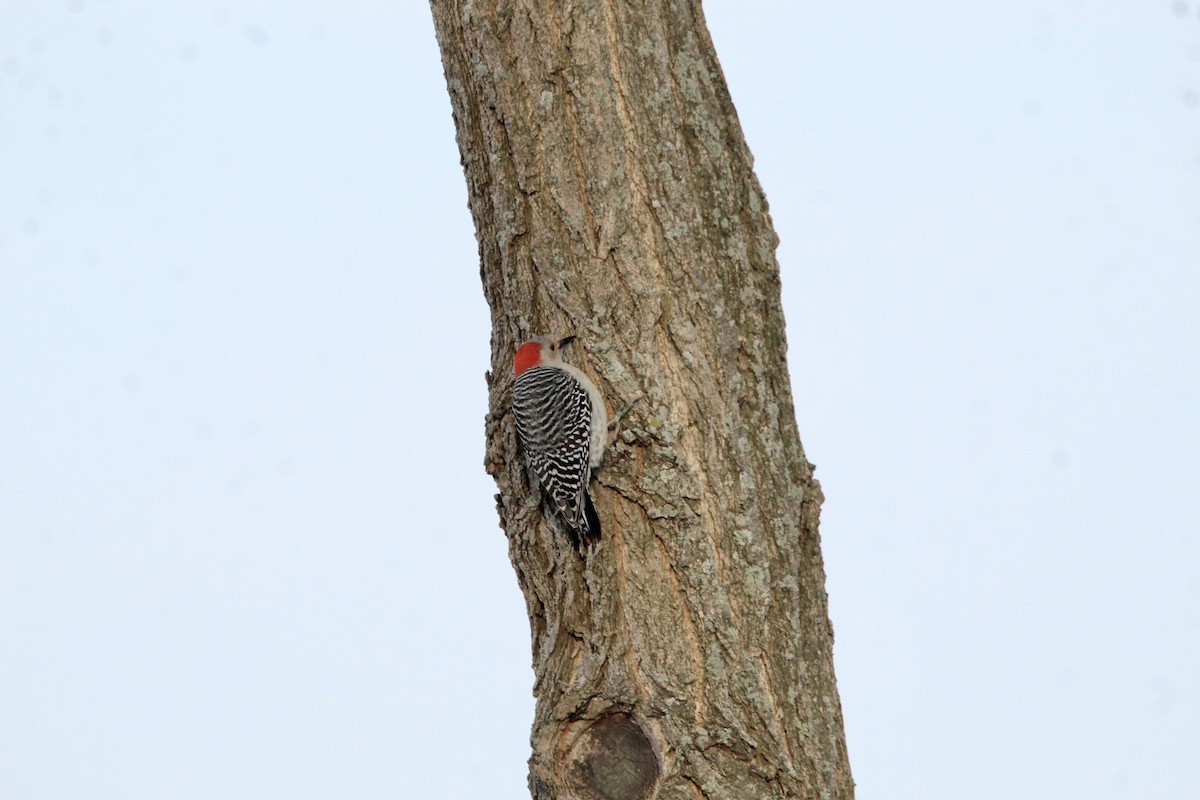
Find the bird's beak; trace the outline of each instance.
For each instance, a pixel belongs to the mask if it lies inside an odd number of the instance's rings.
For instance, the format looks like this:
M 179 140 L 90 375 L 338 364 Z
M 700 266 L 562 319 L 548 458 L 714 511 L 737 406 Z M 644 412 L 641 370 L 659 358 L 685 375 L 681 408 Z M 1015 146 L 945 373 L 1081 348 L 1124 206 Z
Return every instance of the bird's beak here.
M 577 336 L 572 335 L 566 337 L 559 340 L 558 345 L 559 349 L 562 349 L 574 342 Z

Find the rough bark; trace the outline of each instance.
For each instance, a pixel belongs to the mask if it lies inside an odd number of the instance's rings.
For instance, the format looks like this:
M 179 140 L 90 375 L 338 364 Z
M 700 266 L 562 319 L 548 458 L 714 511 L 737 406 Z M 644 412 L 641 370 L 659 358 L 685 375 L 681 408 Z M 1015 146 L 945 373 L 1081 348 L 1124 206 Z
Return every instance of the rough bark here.
M 775 234 L 698 2 L 694 0 L 563 2 L 552 0 L 431 0 L 456 126 L 493 323 L 486 466 L 498 484 L 497 504 L 531 623 L 536 702 L 529 784 L 536 800 L 579 798 L 852 798 L 853 792 L 834 673 L 818 524 L 821 494 L 799 440 L 789 383 Z M 640 394 L 593 485 L 604 533 L 598 550 L 582 559 L 541 511 L 518 454 L 509 401 L 515 346 L 534 333 L 580 336 L 573 361 L 597 380 L 613 412 Z

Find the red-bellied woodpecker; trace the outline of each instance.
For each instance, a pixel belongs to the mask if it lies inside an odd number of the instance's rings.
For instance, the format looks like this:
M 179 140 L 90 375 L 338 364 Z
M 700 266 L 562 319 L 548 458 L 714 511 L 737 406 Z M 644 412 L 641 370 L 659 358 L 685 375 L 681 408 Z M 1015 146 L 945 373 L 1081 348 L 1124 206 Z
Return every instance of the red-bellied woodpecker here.
M 512 402 L 519 442 L 526 459 L 577 548 L 596 544 L 600 537 L 600 523 L 587 487 L 592 471 L 600 465 L 607 442 L 608 428 L 607 412 L 601 393 L 582 371 L 562 361 L 561 350 L 575 340 L 574 335 L 556 341 L 550 337 L 538 336 L 518 347 L 514 360 L 515 381 Z

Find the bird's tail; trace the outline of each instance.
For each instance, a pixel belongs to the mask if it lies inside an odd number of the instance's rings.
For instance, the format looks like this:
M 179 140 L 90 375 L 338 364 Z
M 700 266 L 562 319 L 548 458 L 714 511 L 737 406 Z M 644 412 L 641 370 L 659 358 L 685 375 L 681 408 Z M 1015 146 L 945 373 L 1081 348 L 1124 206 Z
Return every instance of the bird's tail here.
M 583 503 L 584 511 L 582 523 L 575 532 L 575 545 L 580 552 L 593 549 L 599 542 L 601 537 L 600 521 L 589 492 L 585 489 L 583 493 Z

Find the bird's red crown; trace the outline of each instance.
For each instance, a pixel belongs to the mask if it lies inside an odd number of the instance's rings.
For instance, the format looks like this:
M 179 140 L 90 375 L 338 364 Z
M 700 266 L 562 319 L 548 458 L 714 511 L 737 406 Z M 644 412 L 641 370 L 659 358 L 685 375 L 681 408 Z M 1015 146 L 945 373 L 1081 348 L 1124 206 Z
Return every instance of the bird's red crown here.
M 542 344 L 536 341 L 528 341 L 521 345 L 516 352 L 514 359 L 514 375 L 519 375 L 525 370 L 540 363 Z

